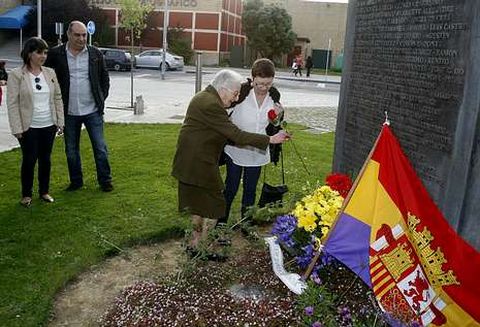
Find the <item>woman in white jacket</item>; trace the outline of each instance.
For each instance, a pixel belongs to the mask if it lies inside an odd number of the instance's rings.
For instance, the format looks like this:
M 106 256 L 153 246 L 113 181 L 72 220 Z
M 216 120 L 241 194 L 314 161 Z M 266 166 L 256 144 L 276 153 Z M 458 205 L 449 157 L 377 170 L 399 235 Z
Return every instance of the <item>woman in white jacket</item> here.
M 37 37 L 33 37 L 26 42 L 21 53 L 24 65 L 11 71 L 7 88 L 7 102 L 9 122 L 12 134 L 18 139 L 22 152 L 21 178 L 22 190 L 22 198 L 20 203 L 25 206 L 30 206 L 32 201 L 32 192 L 35 166 L 38 159 L 38 167 L 39 197 L 46 202 L 53 202 L 54 200 L 49 193 L 49 185 L 51 166 L 50 158 L 56 132 L 62 133 L 64 126 L 63 106 L 60 88 L 54 70 L 43 66 L 46 59 L 48 47 L 45 41 Z
M 230 118 L 233 123 L 242 130 L 253 133 L 267 134 L 266 129 L 270 122 L 269 118 L 269 111 L 274 110 L 276 115 L 280 117 L 283 113 L 283 109 L 279 103 L 280 95 L 278 91 L 272 86 L 275 73 L 275 68 L 273 62 L 266 58 L 262 58 L 255 61 L 251 69 L 252 80 L 247 84 L 242 85 L 242 88 L 239 103 L 233 107 Z M 231 205 L 237 193 L 241 180 L 243 180 L 243 188 L 241 214 L 243 218 L 248 207 L 254 205 L 256 197 L 256 190 L 261 171 L 261 167 L 269 163 L 271 159 L 269 148 L 265 149 L 259 149 L 248 146 L 239 146 L 234 144 L 225 146 L 226 177 L 224 194 L 226 202 L 226 213 L 224 218 L 218 221 L 222 223 L 226 223 L 230 212 Z

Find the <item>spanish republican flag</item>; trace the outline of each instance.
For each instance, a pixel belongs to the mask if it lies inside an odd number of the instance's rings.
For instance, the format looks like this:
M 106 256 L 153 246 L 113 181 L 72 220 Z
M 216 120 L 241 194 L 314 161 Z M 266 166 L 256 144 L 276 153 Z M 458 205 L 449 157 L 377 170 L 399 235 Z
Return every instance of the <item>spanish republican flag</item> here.
M 416 322 L 424 326 L 480 326 L 480 254 L 460 237 L 450 226 L 432 200 L 414 170 L 389 127 L 384 125 L 372 151 L 347 198 L 342 212 L 327 237 L 324 250 L 344 263 L 357 274 L 372 288 L 381 306 L 392 317 L 404 323 Z

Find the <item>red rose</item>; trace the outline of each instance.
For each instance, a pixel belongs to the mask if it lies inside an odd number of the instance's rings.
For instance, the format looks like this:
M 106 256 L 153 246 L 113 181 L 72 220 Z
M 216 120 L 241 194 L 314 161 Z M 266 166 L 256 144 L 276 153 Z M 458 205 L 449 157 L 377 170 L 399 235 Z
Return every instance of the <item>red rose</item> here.
M 272 109 L 268 111 L 268 119 L 272 121 L 273 121 L 278 118 L 276 117 L 278 116 L 274 109 Z

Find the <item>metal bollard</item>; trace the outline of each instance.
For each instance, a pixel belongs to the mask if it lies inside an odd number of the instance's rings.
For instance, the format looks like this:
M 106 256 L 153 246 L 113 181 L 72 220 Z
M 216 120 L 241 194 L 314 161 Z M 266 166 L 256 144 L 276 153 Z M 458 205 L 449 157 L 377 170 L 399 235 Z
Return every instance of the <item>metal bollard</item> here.
M 202 87 L 202 65 L 201 60 L 202 52 L 198 51 L 196 53 L 196 76 L 195 89 L 195 93 L 196 93 L 200 91 Z
M 134 114 L 136 115 L 143 114 L 144 112 L 144 103 L 142 95 L 140 95 L 136 97 L 136 101 L 134 105 Z

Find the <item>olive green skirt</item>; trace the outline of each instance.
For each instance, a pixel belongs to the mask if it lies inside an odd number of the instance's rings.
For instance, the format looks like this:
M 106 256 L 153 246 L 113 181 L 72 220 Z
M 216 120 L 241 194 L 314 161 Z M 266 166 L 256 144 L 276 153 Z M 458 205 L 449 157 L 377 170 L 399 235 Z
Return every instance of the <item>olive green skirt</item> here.
M 198 215 L 205 218 L 216 219 L 224 217 L 226 208 L 224 196 L 221 190 L 213 190 L 185 183 L 179 181 L 178 188 L 178 193 L 179 211 L 186 211 L 193 215 Z

